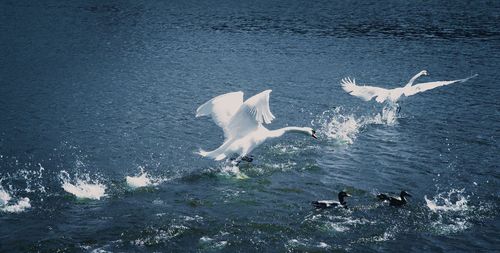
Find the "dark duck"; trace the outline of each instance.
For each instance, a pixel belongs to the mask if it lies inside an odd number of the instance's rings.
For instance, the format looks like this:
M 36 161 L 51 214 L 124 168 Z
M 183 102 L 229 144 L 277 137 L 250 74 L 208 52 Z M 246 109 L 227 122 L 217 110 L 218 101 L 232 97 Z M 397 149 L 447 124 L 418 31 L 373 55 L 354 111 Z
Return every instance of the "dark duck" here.
M 407 201 L 406 197 L 411 197 L 411 196 L 408 192 L 404 191 L 401 191 L 400 196 L 400 198 L 395 197 L 391 197 L 385 194 L 379 194 L 378 193 L 377 198 L 384 201 L 388 201 L 390 206 L 401 206 L 405 205 L 408 201 Z
M 345 200 L 346 197 L 348 197 L 352 196 L 342 190 L 338 195 L 338 201 L 332 200 L 323 200 L 315 201 L 311 202 L 312 205 L 317 208 L 325 208 L 340 207 L 347 208 L 347 204 Z

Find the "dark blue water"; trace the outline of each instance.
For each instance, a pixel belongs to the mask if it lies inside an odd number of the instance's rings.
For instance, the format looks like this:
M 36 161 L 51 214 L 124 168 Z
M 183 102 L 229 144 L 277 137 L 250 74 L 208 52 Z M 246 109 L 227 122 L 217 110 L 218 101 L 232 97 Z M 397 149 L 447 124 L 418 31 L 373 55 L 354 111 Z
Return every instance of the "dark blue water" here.
M 426 1 L 248 1 L 147 1 L 80 2 L 76 1 L 3 1 L 0 5 L 0 252 L 206 252 L 283 251 L 386 252 L 492 252 L 500 250 L 499 188 L 500 88 L 500 3 L 496 1 L 458 1 L 434 3 Z M 195 118 L 195 108 L 216 95 L 241 90 L 248 96 L 271 88 L 271 110 L 277 118 L 268 128 L 274 129 L 285 126 L 310 126 L 319 130 L 319 140 L 291 134 L 264 144 L 255 150 L 253 164 L 241 163 L 239 170 L 198 156 L 195 151 L 215 148 L 223 142 L 222 132 L 209 118 Z M 476 73 L 480 76 L 462 84 L 443 87 L 410 97 L 403 103 L 399 116 L 390 120 L 381 119 L 382 105 L 362 101 L 345 93 L 338 84 L 345 75 L 355 77 L 357 81 L 394 89 L 424 68 L 431 74 L 422 81 L 459 79 Z M 311 200 L 333 198 L 341 189 L 351 193 L 348 210 L 315 211 L 309 204 Z M 391 208 L 376 201 L 376 192 L 398 192 L 404 188 L 414 196 L 405 208 Z M 134 189 L 125 177 L 149 178 L 148 186 Z M 82 199 L 82 191 L 71 187 L 95 187 Z

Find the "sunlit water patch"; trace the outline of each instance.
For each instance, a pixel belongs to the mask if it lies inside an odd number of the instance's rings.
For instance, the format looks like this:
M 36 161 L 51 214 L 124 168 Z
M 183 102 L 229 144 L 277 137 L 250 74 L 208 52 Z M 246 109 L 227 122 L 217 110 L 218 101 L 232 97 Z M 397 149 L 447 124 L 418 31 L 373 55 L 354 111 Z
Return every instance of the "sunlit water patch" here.
M 107 187 L 97 179 L 91 179 L 88 173 L 81 176 L 77 174 L 72 180 L 68 172 L 64 171 L 60 171 L 59 177 L 62 183 L 62 188 L 67 192 L 71 194 L 80 199 L 91 199 L 98 200 L 106 196 L 105 192 Z

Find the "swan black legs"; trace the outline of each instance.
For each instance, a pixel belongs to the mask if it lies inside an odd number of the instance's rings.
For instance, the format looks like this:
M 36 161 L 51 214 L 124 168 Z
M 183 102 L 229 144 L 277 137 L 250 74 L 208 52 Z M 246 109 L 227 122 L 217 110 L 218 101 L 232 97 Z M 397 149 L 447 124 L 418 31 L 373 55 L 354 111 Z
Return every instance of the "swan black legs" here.
M 240 158 L 240 157 L 235 158 L 231 158 L 230 160 L 232 164 L 237 166 L 243 161 L 251 163 L 253 161 L 253 157 L 255 156 L 251 155 L 249 156 L 244 156 Z
M 249 163 L 253 161 L 253 156 L 245 156 L 240 159 L 243 161 L 249 162 Z

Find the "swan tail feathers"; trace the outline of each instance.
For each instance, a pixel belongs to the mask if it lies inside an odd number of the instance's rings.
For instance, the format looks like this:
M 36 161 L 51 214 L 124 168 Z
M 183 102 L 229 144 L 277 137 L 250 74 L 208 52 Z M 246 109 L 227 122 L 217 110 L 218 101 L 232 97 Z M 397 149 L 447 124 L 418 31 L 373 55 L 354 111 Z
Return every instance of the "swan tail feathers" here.
M 201 149 L 197 152 L 200 156 L 204 157 L 208 157 L 213 159 L 217 161 L 218 161 L 222 160 L 226 158 L 226 156 L 223 152 L 222 154 L 217 151 L 218 150 L 210 151 L 206 151 Z

